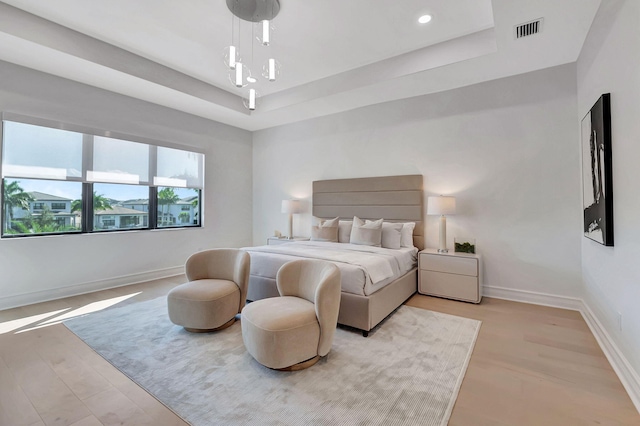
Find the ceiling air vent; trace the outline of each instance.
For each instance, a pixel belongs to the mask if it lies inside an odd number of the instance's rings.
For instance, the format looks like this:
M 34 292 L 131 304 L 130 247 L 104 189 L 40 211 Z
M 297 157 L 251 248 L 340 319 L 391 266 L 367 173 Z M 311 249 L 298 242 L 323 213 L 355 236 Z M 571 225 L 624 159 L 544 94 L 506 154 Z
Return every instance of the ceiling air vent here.
M 515 38 L 517 39 L 533 35 L 539 33 L 542 29 L 543 18 L 539 18 L 539 19 L 518 25 L 514 27 L 515 31 Z

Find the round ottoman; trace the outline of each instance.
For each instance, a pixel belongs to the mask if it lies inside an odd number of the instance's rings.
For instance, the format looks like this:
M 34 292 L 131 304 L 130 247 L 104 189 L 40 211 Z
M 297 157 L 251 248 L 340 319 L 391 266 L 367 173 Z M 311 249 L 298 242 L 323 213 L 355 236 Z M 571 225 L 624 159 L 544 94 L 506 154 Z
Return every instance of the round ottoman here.
M 188 331 L 195 332 L 204 332 L 220 330 L 233 324 L 240 304 L 240 288 L 232 281 L 221 279 L 201 279 L 180 285 L 171 290 L 167 297 L 169 318 L 174 324 L 182 326 Z

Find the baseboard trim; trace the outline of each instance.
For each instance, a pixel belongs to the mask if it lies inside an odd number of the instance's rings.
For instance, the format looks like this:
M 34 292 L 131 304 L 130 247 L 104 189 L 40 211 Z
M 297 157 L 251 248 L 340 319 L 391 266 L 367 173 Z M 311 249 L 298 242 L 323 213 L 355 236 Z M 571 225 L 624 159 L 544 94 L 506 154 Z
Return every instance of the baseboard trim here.
M 114 288 L 179 275 L 184 273 L 184 266 L 177 266 L 158 270 L 126 275 L 100 280 L 77 284 L 69 286 L 47 290 L 38 291 L 0 298 L 0 310 L 3 310 L 68 297 L 75 296 L 92 292 Z
M 640 413 L 640 376 L 629 363 L 597 316 L 583 299 L 528 291 L 489 286 L 483 286 L 484 296 L 488 297 L 546 306 L 578 311 L 582 316 L 624 387 L 638 412 Z
M 499 287 L 489 286 L 483 286 L 483 296 L 520 302 L 578 311 L 582 310 L 583 303 L 582 299 L 536 292 Z
M 582 303 L 584 308 L 581 312 L 583 317 L 599 344 L 614 370 L 617 374 L 639 413 L 640 413 L 640 375 L 634 369 L 619 349 L 605 328 L 591 309 L 586 303 Z

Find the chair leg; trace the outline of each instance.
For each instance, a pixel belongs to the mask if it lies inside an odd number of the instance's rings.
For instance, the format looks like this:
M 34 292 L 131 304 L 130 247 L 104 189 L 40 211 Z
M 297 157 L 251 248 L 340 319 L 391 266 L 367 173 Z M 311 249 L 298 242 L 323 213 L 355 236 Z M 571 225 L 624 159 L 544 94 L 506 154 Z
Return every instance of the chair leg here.
M 199 329 L 184 327 L 185 330 L 189 332 L 196 333 L 204 333 L 218 331 L 222 330 L 231 326 L 235 322 L 236 318 L 235 317 L 231 319 L 231 320 L 224 324 L 216 328 L 210 329 Z
M 304 361 L 301 362 L 288 367 L 277 369 L 279 371 L 297 371 L 305 369 L 310 367 L 317 363 L 320 358 L 320 356 L 316 355 L 316 356 L 308 360 Z

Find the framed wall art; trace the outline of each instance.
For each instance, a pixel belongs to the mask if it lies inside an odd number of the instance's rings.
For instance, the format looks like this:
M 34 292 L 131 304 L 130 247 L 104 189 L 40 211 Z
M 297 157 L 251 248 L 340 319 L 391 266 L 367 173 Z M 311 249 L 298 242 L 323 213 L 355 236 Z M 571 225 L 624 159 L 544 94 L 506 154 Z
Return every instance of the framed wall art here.
M 610 94 L 603 94 L 593 106 L 583 119 L 581 124 L 582 154 L 584 236 L 606 246 L 614 246 L 613 208 L 612 159 L 612 151 Z

